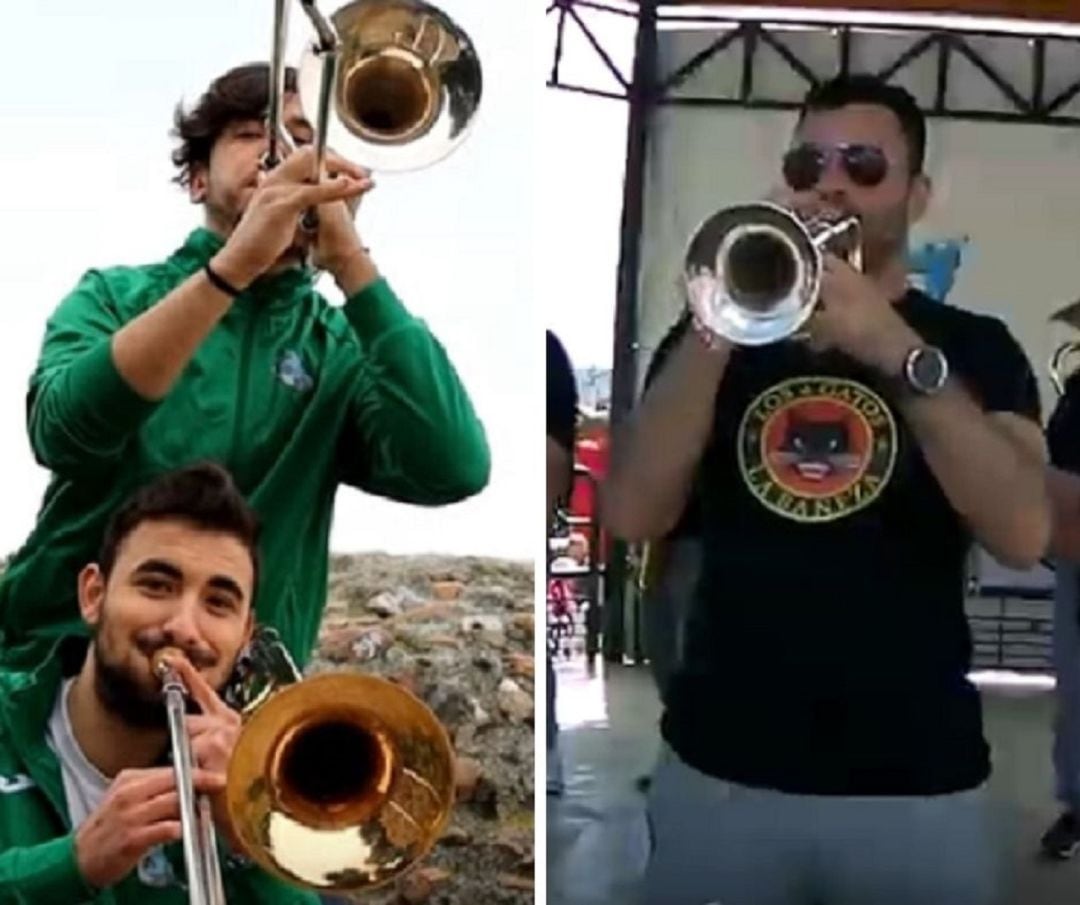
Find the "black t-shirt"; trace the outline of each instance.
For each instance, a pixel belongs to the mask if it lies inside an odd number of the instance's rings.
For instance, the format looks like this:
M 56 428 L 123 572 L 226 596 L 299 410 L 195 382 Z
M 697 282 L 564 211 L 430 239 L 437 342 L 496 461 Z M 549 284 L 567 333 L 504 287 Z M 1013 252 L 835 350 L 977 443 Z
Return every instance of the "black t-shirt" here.
M 565 349 L 557 337 L 550 330 L 546 332 L 547 352 L 546 374 L 547 382 L 547 436 L 551 438 L 573 458 L 577 411 L 577 391 L 571 364 Z
M 698 503 L 706 562 L 686 633 L 685 659 L 674 682 L 662 723 L 662 734 L 683 759 L 701 771 L 739 783 L 803 794 L 888 795 L 936 794 L 976 787 L 990 774 L 978 693 L 967 678 L 972 644 L 963 606 L 965 558 L 973 539 L 945 497 L 896 407 L 890 381 L 836 352 L 816 356 L 800 342 L 734 351 L 719 390 L 714 430 L 700 467 Z M 943 349 L 952 370 L 986 410 L 1018 413 L 1039 422 L 1037 384 L 1025 354 L 1000 321 L 944 305 L 912 290 L 896 309 L 926 341 Z

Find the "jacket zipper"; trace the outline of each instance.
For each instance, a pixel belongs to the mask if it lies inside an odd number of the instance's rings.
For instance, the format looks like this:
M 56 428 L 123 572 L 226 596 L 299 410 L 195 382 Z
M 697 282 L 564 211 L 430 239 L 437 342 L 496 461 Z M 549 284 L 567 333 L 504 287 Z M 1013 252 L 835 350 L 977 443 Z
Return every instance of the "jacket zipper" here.
M 245 329 L 242 345 L 240 363 L 240 371 L 235 419 L 228 460 L 228 466 L 235 476 L 238 465 L 236 458 L 238 451 L 245 419 L 247 400 L 249 389 L 251 351 L 258 322 L 258 312 L 248 312 L 249 316 Z

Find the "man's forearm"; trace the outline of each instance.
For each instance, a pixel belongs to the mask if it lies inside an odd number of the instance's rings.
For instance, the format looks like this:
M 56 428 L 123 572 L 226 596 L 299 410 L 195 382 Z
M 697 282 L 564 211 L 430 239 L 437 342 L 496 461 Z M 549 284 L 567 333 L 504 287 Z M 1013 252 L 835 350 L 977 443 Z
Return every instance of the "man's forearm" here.
M 44 842 L 22 846 L 11 846 L 0 853 L 0 903 L 16 902 L 89 902 L 99 892 L 90 886 L 81 874 L 75 852 L 74 833 Z
M 231 306 L 232 298 L 226 293 L 214 286 L 203 272 L 199 271 L 180 284 L 159 302 L 118 330 L 112 340 L 112 353 L 116 369 L 128 384 L 144 399 L 155 401 L 166 396 L 202 343 Z
M 629 540 L 642 540 L 663 535 L 674 526 L 686 503 L 692 479 L 713 426 L 716 393 L 730 356 L 730 347 L 709 351 L 691 329 L 678 342 L 638 407 L 613 438 L 611 467 L 600 492 L 604 522 L 615 534 Z
M 380 273 L 372 260 L 366 251 L 358 251 L 339 262 L 335 261 L 328 267 L 338 287 L 346 298 L 352 297 L 370 286 L 379 279 Z
M 458 502 L 482 491 L 490 479 L 491 458 L 486 432 L 467 391 L 444 347 L 422 322 L 412 317 L 385 283 L 379 283 L 348 301 L 344 309 L 366 359 L 358 370 L 351 411 L 340 447 L 346 482 L 374 494 L 421 505 L 443 505 Z
M 1018 442 L 997 426 L 958 383 L 951 379 L 939 395 L 928 397 L 906 396 L 900 407 L 947 499 L 970 527 L 976 539 L 1004 565 L 1025 569 L 1035 564 L 1046 549 L 1050 530 L 1050 513 L 1046 494 L 1043 462 L 1034 455 L 1025 455 Z

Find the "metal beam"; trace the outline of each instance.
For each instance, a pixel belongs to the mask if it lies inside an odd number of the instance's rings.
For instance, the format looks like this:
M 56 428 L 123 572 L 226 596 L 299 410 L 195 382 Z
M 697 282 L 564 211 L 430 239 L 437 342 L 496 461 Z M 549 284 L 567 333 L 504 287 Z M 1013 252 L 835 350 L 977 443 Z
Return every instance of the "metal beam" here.
M 1080 5 L 1074 0 L 768 0 L 760 5 L 775 7 L 804 9 L 808 7 L 824 10 L 876 12 L 882 13 L 933 14 L 956 16 L 1007 18 L 1053 23 L 1080 23 Z M 740 5 L 758 5 L 733 2 L 729 0 L 668 0 L 666 5 L 708 7 L 722 13 L 725 6 Z
M 673 89 L 680 86 L 694 73 L 710 60 L 727 49 L 735 41 L 743 37 L 746 26 L 741 25 L 726 32 L 701 51 L 695 54 L 677 68 L 658 85 L 658 90 L 661 95 L 666 95 Z
M 639 279 L 640 275 L 640 245 L 643 222 L 645 165 L 647 150 L 648 120 L 656 99 L 657 67 L 657 18 L 658 0 L 641 0 L 636 40 L 633 77 L 629 87 L 629 113 L 617 283 L 610 424 L 612 446 L 618 442 L 618 430 L 636 402 Z M 628 574 L 628 549 L 624 542 L 614 539 L 606 561 L 609 579 L 605 584 L 605 603 L 603 615 L 603 655 L 608 661 L 621 661 L 625 645 L 624 605 Z
M 1062 114 L 1062 110 L 1080 94 L 1080 77 L 1049 99 L 1046 95 L 1048 40 L 1067 41 L 1080 47 L 1080 37 L 1063 38 L 1048 32 L 1044 35 L 1004 35 L 1031 45 L 1031 85 L 1015 85 L 967 38 L 975 36 L 1002 37 L 1003 33 L 988 26 L 988 31 L 960 31 L 904 25 L 892 29 L 898 34 L 909 33 L 915 38 L 910 46 L 876 74 L 889 81 L 932 50 L 937 53 L 934 95 L 923 111 L 934 118 L 1074 127 L 1080 124 L 1080 117 Z M 714 24 L 721 33 L 703 49 L 692 54 L 657 85 L 652 97 L 653 105 L 736 107 L 751 109 L 791 109 L 797 105 L 783 98 L 770 98 L 755 89 L 756 63 L 761 45 L 768 44 L 809 86 L 818 80 L 812 66 L 794 51 L 772 22 L 747 18 L 735 19 L 724 15 L 724 4 L 697 6 L 693 14 L 677 5 L 666 4 L 662 9 L 652 0 L 657 25 Z M 597 0 L 556 0 L 549 10 L 559 16 L 559 35 L 556 40 L 556 63 L 552 69 L 551 87 L 608 98 L 630 100 L 629 84 L 621 95 L 617 89 L 577 84 L 566 79 L 558 65 L 562 52 L 561 31 L 569 20 L 582 29 L 595 52 L 621 85 L 627 83 L 585 20 L 573 11 L 575 7 L 626 16 L 627 9 L 605 5 Z M 1011 104 L 1012 110 L 967 108 L 956 101 L 950 87 L 954 77 L 951 61 L 954 54 L 962 55 L 992 83 Z M 693 75 L 711 60 L 723 53 L 739 53 L 741 74 L 736 97 L 707 94 L 692 96 L 686 89 Z M 866 32 L 850 22 L 800 21 L 786 24 L 837 33 L 835 72 L 850 71 L 853 49 Z

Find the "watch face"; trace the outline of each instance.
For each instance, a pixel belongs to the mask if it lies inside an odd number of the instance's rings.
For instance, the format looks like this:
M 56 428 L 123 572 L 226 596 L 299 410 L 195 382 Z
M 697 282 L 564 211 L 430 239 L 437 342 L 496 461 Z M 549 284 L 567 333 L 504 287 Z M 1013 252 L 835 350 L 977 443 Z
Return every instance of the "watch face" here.
M 944 357 L 938 350 L 931 348 L 922 348 L 914 351 L 909 360 L 909 380 L 920 390 L 924 392 L 932 392 L 938 389 L 944 384 L 947 374 L 947 367 Z

